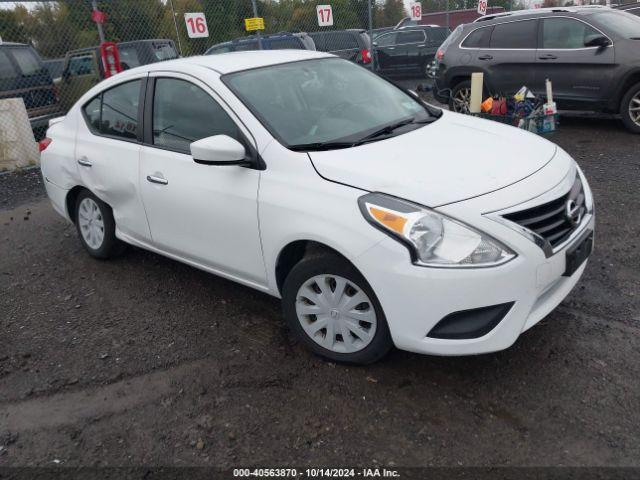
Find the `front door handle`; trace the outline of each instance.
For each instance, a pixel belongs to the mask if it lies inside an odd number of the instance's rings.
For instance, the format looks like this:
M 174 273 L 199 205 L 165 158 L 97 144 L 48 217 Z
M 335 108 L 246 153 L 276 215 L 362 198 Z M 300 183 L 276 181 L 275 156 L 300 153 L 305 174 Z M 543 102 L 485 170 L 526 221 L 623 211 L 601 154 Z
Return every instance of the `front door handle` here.
M 167 185 L 169 181 L 165 179 L 165 178 L 153 175 L 149 175 L 146 177 L 149 182 L 163 185 Z
M 558 57 L 555 55 L 551 54 L 548 54 L 537 57 L 541 60 L 556 60 Z
M 77 160 L 78 164 L 82 166 L 89 167 L 93 166 L 92 165 L 92 164 L 88 159 L 86 156 L 83 156 Z
M 493 58 L 493 56 L 489 55 L 483 55 L 478 57 L 479 60 L 492 60 Z

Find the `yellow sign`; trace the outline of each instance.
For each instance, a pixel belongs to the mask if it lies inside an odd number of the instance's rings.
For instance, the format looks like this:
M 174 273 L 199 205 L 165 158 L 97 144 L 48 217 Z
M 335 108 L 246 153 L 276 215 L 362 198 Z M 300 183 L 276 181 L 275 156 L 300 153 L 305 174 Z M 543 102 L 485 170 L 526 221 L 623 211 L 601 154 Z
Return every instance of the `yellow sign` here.
M 260 17 L 255 17 L 253 18 L 245 18 L 245 27 L 247 31 L 264 30 L 264 19 Z

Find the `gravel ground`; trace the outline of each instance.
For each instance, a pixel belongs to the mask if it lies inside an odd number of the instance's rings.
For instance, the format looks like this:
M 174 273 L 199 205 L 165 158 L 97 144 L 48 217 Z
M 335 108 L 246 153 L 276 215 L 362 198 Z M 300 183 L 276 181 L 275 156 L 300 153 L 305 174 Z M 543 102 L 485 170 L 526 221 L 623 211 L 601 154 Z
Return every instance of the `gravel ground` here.
M 598 220 L 596 249 L 581 283 L 561 306 L 505 352 L 466 358 L 429 357 L 394 351 L 383 361 L 370 367 L 346 367 L 322 361 L 291 341 L 284 329 L 278 300 L 140 249 L 132 249 L 117 261 L 101 262 L 84 255 L 74 229 L 55 214 L 45 199 L 37 171 L 0 176 L 0 465 L 120 465 L 214 465 L 220 467 L 251 465 L 531 466 L 640 466 L 640 389 L 640 254 L 637 240 L 640 206 L 638 195 L 640 136 L 628 135 L 616 121 L 565 117 L 553 139 L 578 160 L 594 188 Z

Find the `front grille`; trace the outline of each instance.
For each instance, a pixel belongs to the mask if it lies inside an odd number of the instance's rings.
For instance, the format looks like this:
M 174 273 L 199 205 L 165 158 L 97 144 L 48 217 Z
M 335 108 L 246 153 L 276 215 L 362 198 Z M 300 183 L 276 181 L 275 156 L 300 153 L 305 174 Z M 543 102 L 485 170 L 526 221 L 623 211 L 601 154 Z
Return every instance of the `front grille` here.
M 503 217 L 530 230 L 546 240 L 553 248 L 561 244 L 577 229 L 586 212 L 585 196 L 580 177 L 576 176 L 574 184 L 569 192 L 561 197 L 544 204 L 524 210 L 507 214 Z

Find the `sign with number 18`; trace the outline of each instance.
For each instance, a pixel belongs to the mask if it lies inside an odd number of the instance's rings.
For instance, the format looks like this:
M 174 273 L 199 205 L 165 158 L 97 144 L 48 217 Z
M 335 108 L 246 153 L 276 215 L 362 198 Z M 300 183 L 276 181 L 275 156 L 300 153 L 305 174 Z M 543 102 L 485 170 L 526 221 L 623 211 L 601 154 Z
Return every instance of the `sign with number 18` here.
M 410 5 L 410 16 L 412 20 L 416 20 L 418 21 L 422 19 L 422 14 L 421 3 L 419 2 L 412 2 Z

